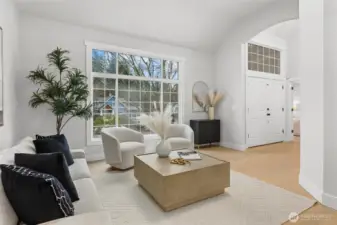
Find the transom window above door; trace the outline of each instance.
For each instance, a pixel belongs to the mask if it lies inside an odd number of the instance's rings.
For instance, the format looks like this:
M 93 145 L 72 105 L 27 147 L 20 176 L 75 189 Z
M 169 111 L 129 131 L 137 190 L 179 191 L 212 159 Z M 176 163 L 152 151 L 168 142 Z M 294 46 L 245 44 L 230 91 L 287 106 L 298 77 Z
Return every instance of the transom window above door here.
M 279 75 L 281 74 L 281 53 L 279 50 L 262 46 L 250 43 L 248 45 L 248 70 L 267 73 Z
M 172 121 L 176 123 L 180 122 L 181 117 L 180 113 L 181 109 L 179 99 L 180 93 L 179 89 L 180 67 L 179 61 L 172 60 L 159 57 L 149 57 L 145 55 L 134 53 L 130 54 L 126 48 L 125 53 L 119 49 L 115 50 L 113 49 L 87 48 L 88 58 L 88 69 L 90 74 L 91 98 L 93 105 L 93 116 L 88 127 L 90 127 L 91 140 L 99 139 L 102 128 L 119 126 L 123 127 L 127 127 L 145 134 L 153 133 L 145 127 L 139 124 L 137 118 L 142 113 L 148 114 L 157 111 L 163 111 L 168 104 L 172 104 Z

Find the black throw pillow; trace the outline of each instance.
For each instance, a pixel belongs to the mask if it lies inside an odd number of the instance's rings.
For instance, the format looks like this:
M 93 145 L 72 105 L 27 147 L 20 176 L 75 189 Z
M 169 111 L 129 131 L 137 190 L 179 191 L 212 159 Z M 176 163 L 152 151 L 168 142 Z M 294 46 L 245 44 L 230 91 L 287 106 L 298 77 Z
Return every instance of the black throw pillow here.
M 79 197 L 75 186 L 71 178 L 67 163 L 63 154 L 61 153 L 54 153 L 32 154 L 24 154 L 17 153 L 15 156 L 15 165 L 25 167 L 36 171 L 42 173 L 50 174 L 58 179 L 67 191 L 72 201 L 73 202 L 78 201 Z
M 29 225 L 34 225 L 57 219 L 74 215 L 74 208 L 70 198 L 67 192 L 59 181 L 54 177 L 50 175 L 34 171 L 27 168 L 14 165 L 0 165 L 1 171 L 2 169 L 1 178 L 5 193 L 8 199 L 20 221 Z
M 34 144 L 36 149 L 36 153 L 40 154 L 41 153 L 50 153 L 59 152 L 63 153 L 66 159 L 68 166 L 72 165 L 74 162 L 66 139 L 64 135 L 56 135 L 54 136 L 50 136 L 53 138 L 46 137 L 48 138 L 37 139 L 33 141 Z M 43 136 L 38 136 L 41 137 Z
M 66 138 L 64 134 L 60 134 L 60 135 L 55 134 L 55 135 L 44 136 L 40 135 L 36 135 L 36 140 L 47 139 L 54 139 L 60 142 L 64 145 L 65 145 L 65 147 L 69 149 L 69 145 Z

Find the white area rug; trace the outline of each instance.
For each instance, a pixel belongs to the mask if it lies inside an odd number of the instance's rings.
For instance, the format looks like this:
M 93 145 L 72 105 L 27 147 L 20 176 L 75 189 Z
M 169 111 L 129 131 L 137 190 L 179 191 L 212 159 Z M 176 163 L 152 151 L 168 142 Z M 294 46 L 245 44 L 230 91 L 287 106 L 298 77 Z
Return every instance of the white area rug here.
M 110 213 L 114 225 L 220 225 L 279 225 L 287 221 L 290 213 L 295 212 L 300 213 L 313 205 L 315 201 L 263 182 L 237 172 L 231 172 L 231 187 L 227 189 L 226 194 L 195 203 L 190 205 L 170 212 L 163 212 L 155 202 L 138 185 L 132 171 L 125 172 L 110 172 L 102 171 L 93 173 L 93 178 L 104 206 Z

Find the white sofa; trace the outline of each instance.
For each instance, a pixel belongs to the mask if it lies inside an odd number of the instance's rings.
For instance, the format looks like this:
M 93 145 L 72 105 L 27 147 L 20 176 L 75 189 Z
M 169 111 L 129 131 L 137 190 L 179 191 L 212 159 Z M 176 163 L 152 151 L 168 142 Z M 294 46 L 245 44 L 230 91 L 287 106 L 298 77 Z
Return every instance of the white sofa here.
M 89 168 L 86 161 L 84 151 L 82 150 L 72 150 L 72 154 L 74 159 L 74 164 L 69 167 L 71 175 L 79 195 L 80 201 L 74 202 L 75 212 L 75 216 L 64 218 L 57 220 L 48 222 L 43 224 L 67 225 L 69 224 L 76 225 L 74 224 L 87 225 L 97 224 L 104 225 L 112 225 L 109 213 L 104 211 L 95 186 L 90 174 Z M 14 157 L 15 153 L 21 153 L 36 154 L 32 137 L 28 137 L 24 139 L 17 145 L 1 152 L 0 160 L 0 164 L 14 164 Z M 18 219 L 6 196 L 0 178 L 0 225 L 17 225 Z

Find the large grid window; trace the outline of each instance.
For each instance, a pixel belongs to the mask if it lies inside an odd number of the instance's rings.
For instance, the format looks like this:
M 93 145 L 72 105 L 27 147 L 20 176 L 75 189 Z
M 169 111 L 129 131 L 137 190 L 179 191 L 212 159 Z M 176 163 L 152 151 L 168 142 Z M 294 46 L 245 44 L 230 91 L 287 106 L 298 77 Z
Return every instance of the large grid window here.
M 275 74 L 280 75 L 281 73 L 281 52 L 278 50 L 261 46 L 254 44 L 249 43 L 248 46 L 248 70 L 261 72 Z
M 93 138 L 98 138 L 103 127 L 109 127 L 120 126 L 127 127 L 146 134 L 152 133 L 147 128 L 139 124 L 137 117 L 142 113 L 150 113 L 156 111 L 163 111 L 169 102 L 172 106 L 172 123 L 179 123 L 179 62 L 160 58 L 155 58 L 138 55 L 134 55 L 116 51 L 108 51 L 97 49 L 92 49 L 91 54 L 91 72 L 93 112 L 93 117 L 91 121 L 91 133 Z

